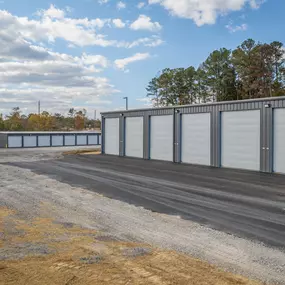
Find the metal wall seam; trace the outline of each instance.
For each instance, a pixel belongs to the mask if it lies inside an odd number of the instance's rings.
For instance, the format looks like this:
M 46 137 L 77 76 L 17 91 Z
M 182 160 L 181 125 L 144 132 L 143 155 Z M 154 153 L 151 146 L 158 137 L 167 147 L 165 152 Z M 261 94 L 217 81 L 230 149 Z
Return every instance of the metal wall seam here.
M 124 141 L 125 127 L 125 123 L 124 125 L 125 119 L 123 114 L 122 114 L 119 119 L 119 156 L 124 156 L 124 147 L 125 139 Z
M 262 172 L 266 172 L 266 133 L 266 128 L 265 130 L 266 124 L 266 109 L 262 108 L 260 110 L 260 171 Z
M 101 119 L 101 154 L 105 154 L 105 117 L 102 116 Z

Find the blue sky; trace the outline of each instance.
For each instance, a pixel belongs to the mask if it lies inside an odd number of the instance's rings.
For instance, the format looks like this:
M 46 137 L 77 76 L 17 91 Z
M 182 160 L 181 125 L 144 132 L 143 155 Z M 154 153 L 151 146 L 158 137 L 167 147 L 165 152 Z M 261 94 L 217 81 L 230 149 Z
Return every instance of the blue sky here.
M 65 113 L 71 107 L 87 109 L 89 115 L 93 115 L 93 110 L 103 111 L 120 109 L 124 107 L 123 97 L 128 96 L 130 108 L 141 108 L 149 104 L 145 99 L 145 88 L 151 78 L 164 68 L 187 67 L 191 65 L 196 67 L 215 49 L 222 47 L 233 49 L 248 37 L 263 42 L 277 41 L 285 42 L 284 26 L 285 0 L 202 0 L 198 1 L 192 0 L 67 0 L 5 0 L 0 2 L 0 42 L 1 46 L 0 57 L 0 113 L 7 114 L 12 107 L 19 106 L 25 113 L 36 112 L 36 101 L 41 99 L 43 108 L 53 113 L 58 112 Z

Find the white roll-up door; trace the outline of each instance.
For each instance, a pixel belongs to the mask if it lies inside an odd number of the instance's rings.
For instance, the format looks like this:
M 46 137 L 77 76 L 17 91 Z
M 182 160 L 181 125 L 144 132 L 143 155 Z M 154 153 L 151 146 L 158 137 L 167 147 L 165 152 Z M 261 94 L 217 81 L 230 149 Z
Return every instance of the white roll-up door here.
M 12 136 L 8 135 L 8 148 L 17 148 L 22 147 L 22 136 Z
M 130 118 L 126 118 L 125 125 L 125 155 L 131 157 L 143 158 L 143 117 L 128 117 Z
M 87 145 L 87 135 L 77 135 L 77 145 Z
M 36 147 L 37 145 L 37 136 L 24 136 L 23 139 L 24 143 L 24 147 Z
M 38 138 L 38 146 L 41 147 L 49 147 L 50 145 L 50 136 L 48 135 L 39 135 Z
M 52 135 L 52 146 L 63 146 L 63 135 Z
M 98 135 L 88 135 L 88 145 L 98 145 Z
M 204 165 L 210 165 L 211 153 L 211 118 L 210 113 L 200 113 L 198 114 L 186 114 L 182 115 L 182 125 L 181 132 L 182 130 L 181 138 L 182 136 L 181 155 L 181 162 L 188 163 Z
M 252 111 L 239 111 L 223 112 L 221 120 L 221 150 L 222 166 L 224 167 L 235 168 L 260 171 L 260 110 L 254 110 Z
M 102 141 L 102 135 L 100 133 L 99 138 L 99 145 L 101 145 Z
M 65 146 L 75 146 L 75 135 L 65 135 Z
M 150 121 L 150 158 L 152 159 L 169 161 L 173 161 L 173 115 L 164 115 L 162 116 L 151 116 Z
M 105 121 L 105 154 L 115 155 L 119 155 L 119 118 L 106 118 Z
M 273 157 L 274 163 L 274 171 L 278 173 L 285 173 L 285 109 L 283 108 L 281 109 L 274 109 L 274 159 Z

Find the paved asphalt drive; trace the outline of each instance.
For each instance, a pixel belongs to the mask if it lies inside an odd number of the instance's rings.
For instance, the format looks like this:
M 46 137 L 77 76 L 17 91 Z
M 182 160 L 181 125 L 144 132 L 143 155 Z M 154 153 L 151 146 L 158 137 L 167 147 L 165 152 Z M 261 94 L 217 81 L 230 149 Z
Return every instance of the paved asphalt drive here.
M 170 163 L 97 155 L 85 155 L 75 156 L 71 155 L 58 160 L 50 160 L 31 162 L 17 162 L 8 164 L 30 169 L 39 174 L 48 175 L 55 179 L 73 186 L 79 186 L 106 196 L 130 203 L 161 213 L 175 215 L 207 225 L 213 228 L 239 236 L 261 241 L 268 245 L 285 249 L 285 176 L 274 175 L 242 171 L 183 165 L 175 165 Z

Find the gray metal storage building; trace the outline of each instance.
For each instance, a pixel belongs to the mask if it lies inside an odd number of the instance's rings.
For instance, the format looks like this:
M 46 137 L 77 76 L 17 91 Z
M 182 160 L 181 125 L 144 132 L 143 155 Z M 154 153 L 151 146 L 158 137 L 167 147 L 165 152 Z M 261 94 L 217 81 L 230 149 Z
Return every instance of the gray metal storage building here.
M 101 133 L 97 132 L 0 132 L 0 148 L 24 148 L 47 147 L 70 146 L 101 145 Z
M 106 154 L 167 161 L 211 166 L 251 170 L 265 172 L 285 173 L 285 96 L 272 98 L 214 103 L 193 105 L 111 112 L 102 113 L 102 153 Z

